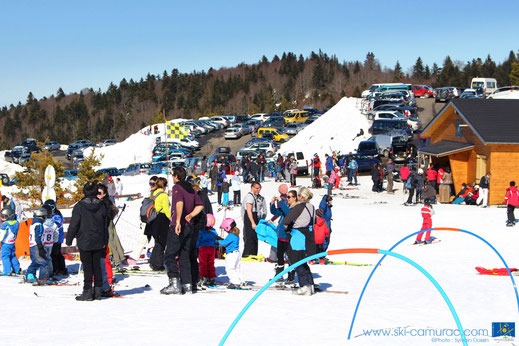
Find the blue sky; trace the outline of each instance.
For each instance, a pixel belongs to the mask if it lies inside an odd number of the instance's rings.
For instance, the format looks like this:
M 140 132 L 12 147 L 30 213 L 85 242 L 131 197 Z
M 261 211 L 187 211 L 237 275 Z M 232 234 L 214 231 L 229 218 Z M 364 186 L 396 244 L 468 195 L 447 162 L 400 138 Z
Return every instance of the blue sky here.
M 447 54 L 455 60 L 465 61 L 474 57 L 485 58 L 489 53 L 495 61 L 502 62 L 508 55 L 510 50 L 519 50 L 517 18 L 519 2 L 513 1 L 327 1 L 211 1 L 90 1 L 81 3 L 73 1 L 15 1 L 0 0 L 1 19 L 0 26 L 0 106 L 25 102 L 29 90 L 38 98 L 54 94 L 60 86 L 66 93 L 75 92 L 87 87 L 105 90 L 111 81 L 118 84 L 122 77 L 139 79 L 148 73 L 157 74 L 177 68 L 182 72 L 234 66 L 242 62 L 255 63 L 264 55 L 269 58 L 289 51 L 306 56 L 320 49 L 330 55 L 335 54 L 341 61 L 364 60 L 367 52 L 372 51 L 383 66 L 393 67 L 398 59 L 405 70 L 412 66 L 419 55 L 429 65 L 436 62 L 440 65 Z

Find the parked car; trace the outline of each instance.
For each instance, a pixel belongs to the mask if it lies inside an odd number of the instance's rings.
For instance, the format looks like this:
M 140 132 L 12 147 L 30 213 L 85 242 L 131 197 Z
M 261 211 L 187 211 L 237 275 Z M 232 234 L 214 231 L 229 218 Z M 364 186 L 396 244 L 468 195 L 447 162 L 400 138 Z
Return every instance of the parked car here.
M 97 146 L 100 147 L 104 147 L 114 145 L 118 142 L 112 139 L 106 139 L 101 141 L 100 141 Z
M 29 138 L 24 140 L 23 140 L 20 145 L 21 146 L 25 148 L 28 153 L 36 152 L 40 152 L 41 150 L 37 145 L 37 143 L 35 139 Z
M 401 133 L 406 136 L 406 141 L 410 135 L 411 137 L 413 132 L 405 120 L 381 119 L 374 121 L 372 125 L 369 129 L 369 133 L 373 135 L 383 134 L 390 133 Z
M 268 120 L 263 123 L 262 127 L 281 127 L 285 126 L 286 122 L 284 117 L 280 116 L 270 116 Z
M 230 154 L 231 152 L 231 148 L 227 146 L 221 146 L 223 147 L 219 147 L 215 150 L 215 154 Z
M 15 146 L 11 151 L 11 162 L 14 163 L 20 163 L 20 159 L 23 154 L 27 153 L 27 149 L 25 147 L 21 146 Z
M 434 92 L 432 88 L 430 86 L 424 85 L 412 85 L 413 92 L 415 96 L 416 97 L 420 97 L 427 98 L 432 97 L 434 96 Z
M 270 143 L 278 150 L 280 146 L 279 144 L 270 139 L 262 137 L 254 137 L 247 141 L 244 147 L 250 147 L 252 144 L 260 142 L 266 142 Z
M 250 131 L 252 132 L 256 132 L 258 128 L 260 128 L 262 125 L 262 121 L 253 119 L 251 119 L 246 123 L 249 128 Z
M 284 142 L 288 140 L 288 136 L 285 132 L 284 134 L 281 129 L 275 128 L 260 128 L 258 131 L 257 136 L 261 138 L 270 135 L 273 139 L 274 141 L 279 142 Z
M 249 115 L 236 115 L 235 118 L 235 123 L 246 123 L 251 119 Z
M 74 159 L 77 157 L 81 157 L 82 158 L 84 157 L 82 149 L 76 149 L 71 153 L 70 157 L 70 161 L 71 159 L 74 163 Z
M 478 95 L 476 90 L 475 89 L 467 88 L 461 93 L 460 98 L 483 98 Z
M 77 180 L 78 176 L 78 174 L 77 170 L 65 170 L 63 174 L 63 178 L 69 180 Z
M 165 161 L 160 161 L 162 162 L 157 162 L 153 163 L 151 169 L 150 167 L 149 174 L 152 175 L 163 174 L 167 174 L 168 163 Z
M 379 111 L 367 113 L 369 114 L 368 119 L 374 120 L 385 119 L 391 119 L 404 116 L 403 114 L 398 111 L 394 110 L 387 110 L 383 111 Z
M 236 128 L 239 129 L 240 132 L 242 136 L 245 135 L 250 134 L 250 130 L 249 125 L 248 125 L 245 123 L 239 123 L 237 122 L 229 127 L 228 129 Z
M 130 164 L 126 169 L 124 173 L 124 175 L 131 175 L 148 174 L 150 169 L 151 169 L 152 164 L 150 163 L 137 163 L 135 164 Z
M 50 151 L 60 150 L 60 145 L 58 142 L 54 141 L 48 141 L 43 145 L 43 149 Z
M 215 116 L 210 118 L 211 121 L 216 122 L 220 124 L 224 127 L 228 127 L 230 122 L 226 118 L 219 116 Z
M 381 149 L 378 144 L 373 138 L 374 136 L 368 140 L 359 142 L 358 149 L 357 147 L 356 152 L 361 153 L 365 154 L 363 155 L 368 155 L 377 156 L 381 154 Z
M 358 152 L 354 154 L 352 154 L 358 165 L 358 170 L 359 172 L 370 171 L 375 164 L 379 164 L 380 162 L 378 155 L 367 154 L 362 152 Z M 346 163 L 350 156 L 350 155 L 346 155 L 345 157 Z
M 509 86 L 505 87 L 502 87 L 497 89 L 491 93 L 488 97 L 490 99 L 519 99 L 519 86 Z
M 412 131 L 417 132 L 422 126 L 422 122 L 418 118 L 408 117 L 396 117 L 395 120 L 402 120 L 406 121 L 409 126 L 412 130 Z
M 439 88 L 435 89 L 435 102 L 445 102 L 453 98 L 455 98 L 454 90 L 450 88 Z
M 238 128 L 232 127 L 225 130 L 224 137 L 226 139 L 237 139 L 242 137 L 242 133 L 240 129 Z
M 287 134 L 290 135 L 295 135 L 299 133 L 299 132 L 302 128 L 299 123 L 289 123 L 291 124 L 287 124 L 285 128 Z
M 109 176 L 117 176 L 121 175 L 119 170 L 117 168 L 113 167 L 108 167 L 110 168 L 103 168 L 98 170 L 97 172 L 100 173 L 105 174 Z
M 305 111 L 296 111 L 292 112 L 289 112 L 284 114 L 285 121 L 287 124 L 290 123 L 301 123 L 303 122 L 310 117 L 310 116 L 309 112 Z
M 251 116 L 251 120 L 260 120 L 258 121 L 262 122 L 266 121 L 269 117 L 270 116 L 266 113 L 256 113 Z
M 252 149 L 247 148 L 243 149 L 238 150 L 236 154 L 236 160 L 240 163 L 243 158 L 244 157 L 248 157 L 252 160 L 255 160 L 259 154 L 258 153 L 257 151 Z
M 2 183 L 2 185 L 8 186 L 7 185 L 9 184 L 10 180 L 9 176 L 8 175 L 4 173 L 0 173 L 0 179 Z
M 271 157 L 273 156 L 276 151 L 276 149 L 271 143 L 265 142 L 257 142 L 246 148 L 241 148 L 244 149 L 261 150 L 265 150 L 266 154 L 266 156 Z
M 185 159 L 185 156 L 183 152 L 177 149 L 169 149 L 158 153 L 152 156 L 152 162 L 166 161 L 173 160 L 181 160 Z
M 493 78 L 476 77 L 472 79 L 470 84 L 471 88 L 478 87 L 482 87 L 486 95 L 488 95 L 495 91 L 498 87 L 497 80 Z

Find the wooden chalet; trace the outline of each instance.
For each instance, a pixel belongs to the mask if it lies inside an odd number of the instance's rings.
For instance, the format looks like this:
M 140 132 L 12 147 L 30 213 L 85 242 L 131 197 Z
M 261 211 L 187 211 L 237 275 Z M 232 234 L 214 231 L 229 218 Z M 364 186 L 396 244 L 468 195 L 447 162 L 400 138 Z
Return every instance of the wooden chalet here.
M 460 190 L 462 183 L 479 183 L 480 178 L 488 172 L 492 174 L 490 181 L 489 194 L 489 204 L 499 204 L 503 203 L 505 191 L 510 181 L 514 180 L 519 184 L 519 100 L 452 99 L 431 121 L 422 132 L 421 137 L 430 137 L 430 143 L 425 147 L 419 150 L 420 154 L 429 155 L 431 163 L 441 166 L 450 165 L 453 177 L 456 192 Z

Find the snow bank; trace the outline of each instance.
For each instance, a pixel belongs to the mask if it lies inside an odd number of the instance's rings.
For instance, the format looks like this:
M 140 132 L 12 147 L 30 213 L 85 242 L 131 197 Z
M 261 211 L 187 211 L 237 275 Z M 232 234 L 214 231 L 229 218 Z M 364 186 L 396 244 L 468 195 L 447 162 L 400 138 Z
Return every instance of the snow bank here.
M 357 98 L 350 98 L 344 97 L 332 108 L 318 119 L 301 131 L 286 143 L 282 144 L 279 152 L 283 153 L 291 151 L 302 151 L 307 159 L 313 156 L 314 153 L 318 153 L 322 157 L 327 153 L 334 151 L 347 154 L 357 148 L 360 141 L 367 139 L 369 135 L 367 131 L 370 126 L 369 122 L 357 106 L 359 102 Z M 356 137 L 361 128 L 364 132 L 364 136 Z
M 5 160 L 4 157 L 6 151 L 4 150 L 5 151 L 0 151 L 0 173 L 4 173 L 8 175 L 11 179 L 13 178 L 15 173 L 21 171 L 23 171 L 23 167 L 17 164 L 12 163 Z

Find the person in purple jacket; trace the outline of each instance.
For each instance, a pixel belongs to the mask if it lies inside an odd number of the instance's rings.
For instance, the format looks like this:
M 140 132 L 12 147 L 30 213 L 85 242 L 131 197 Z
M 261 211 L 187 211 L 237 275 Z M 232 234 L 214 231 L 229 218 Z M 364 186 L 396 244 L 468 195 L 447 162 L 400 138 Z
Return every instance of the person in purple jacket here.
M 167 246 L 164 259 L 170 284 L 161 290 L 162 295 L 190 293 L 197 288 L 192 286 L 191 261 L 190 255 L 191 251 L 194 246 L 193 239 L 194 230 L 192 222 L 193 217 L 199 214 L 203 209 L 203 204 L 199 196 L 195 192 L 190 183 L 185 181 L 186 177 L 186 170 L 182 167 L 175 167 L 173 171 L 173 177 L 174 185 L 172 191 L 171 216 L 171 223 L 168 232 Z

